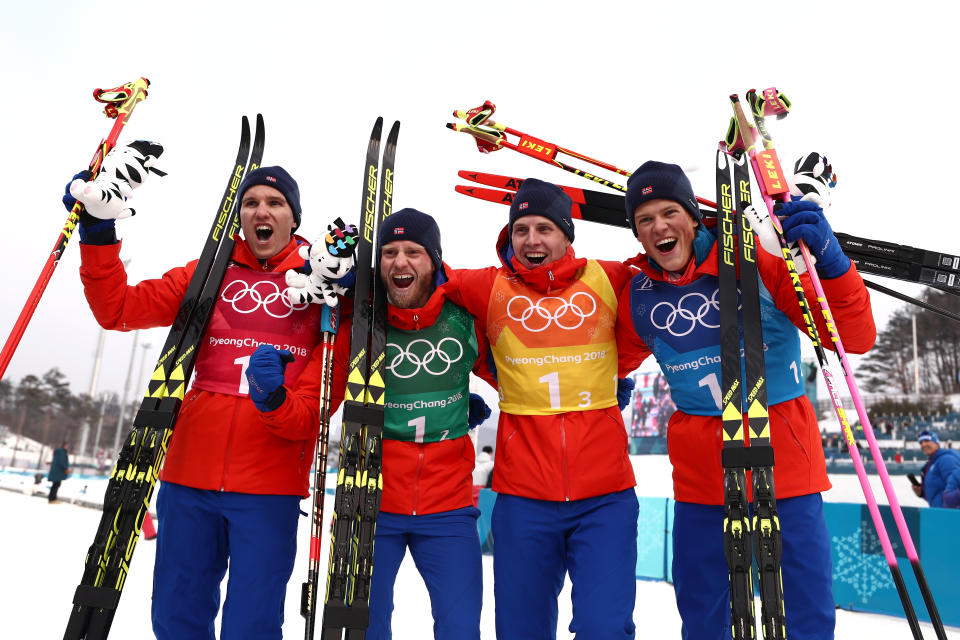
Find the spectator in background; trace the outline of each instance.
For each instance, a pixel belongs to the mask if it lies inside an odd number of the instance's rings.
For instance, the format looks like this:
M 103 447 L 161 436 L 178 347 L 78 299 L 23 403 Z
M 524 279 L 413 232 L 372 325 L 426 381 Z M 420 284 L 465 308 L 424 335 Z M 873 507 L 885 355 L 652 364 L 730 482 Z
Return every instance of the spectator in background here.
M 476 507 L 480 489 L 491 487 L 492 474 L 494 465 L 493 456 L 493 448 L 489 445 L 483 447 L 480 453 L 476 456 L 475 465 L 473 472 L 473 484 L 474 504 Z
M 48 497 L 48 503 L 53 504 L 58 503 L 57 494 L 62 481 L 66 479 L 70 474 L 68 453 L 66 447 L 66 442 L 62 442 L 60 446 L 54 450 L 48 477 L 52 484 Z
M 929 458 L 922 471 L 921 485 L 913 485 L 914 494 L 927 500 L 930 507 L 960 507 L 960 453 L 940 447 L 939 438 L 935 432 L 924 430 L 918 436 L 918 441 L 923 452 Z

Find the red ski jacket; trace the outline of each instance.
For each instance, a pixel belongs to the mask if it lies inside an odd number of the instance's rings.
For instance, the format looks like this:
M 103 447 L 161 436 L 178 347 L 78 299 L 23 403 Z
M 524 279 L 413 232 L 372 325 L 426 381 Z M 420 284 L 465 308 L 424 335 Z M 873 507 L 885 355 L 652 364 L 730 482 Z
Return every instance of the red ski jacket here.
M 184 397 L 161 475 L 161 480 L 196 488 L 254 494 L 309 495 L 308 480 L 318 431 L 322 348 L 314 348 L 308 364 L 292 386 L 287 385 L 286 401 L 275 411 L 262 414 L 248 397 L 190 389 Z M 120 243 L 103 246 L 81 244 L 81 278 L 91 310 L 102 328 L 124 331 L 171 325 L 196 266 L 196 261 L 170 270 L 159 279 L 146 280 L 128 287 L 125 270 L 119 258 Z M 244 241 L 238 235 L 232 257 L 234 263 L 253 270 L 279 272 L 304 266 L 297 252 L 298 245 L 306 242 L 297 236 L 276 256 L 262 263 L 252 254 Z M 343 389 L 344 369 L 336 368 L 334 375 L 334 389 Z
M 497 492 L 550 501 L 578 500 L 628 489 L 636 484 L 628 453 L 628 439 L 620 411 L 615 403 L 608 407 L 534 415 L 500 413 L 492 488 Z M 493 344 L 496 327 L 490 327 L 488 322 L 494 288 L 501 274 L 514 277 L 519 286 L 539 295 L 561 293 L 580 279 L 589 265 L 586 259 L 576 258 L 572 246 L 560 260 L 528 270 L 508 255 L 508 235 L 505 227 L 497 240 L 497 250 L 503 267 L 454 271 L 451 278 L 457 282 L 450 298 L 473 314 L 481 330 Z M 597 261 L 616 296 L 629 281 L 629 269 L 621 263 Z M 493 371 L 489 369 L 483 375 L 493 386 L 497 386 Z
M 805 395 L 769 407 L 771 441 L 775 455 L 774 475 L 775 489 L 778 498 L 801 496 L 828 490 L 831 486 L 827 476 L 821 438 L 814 410 Z M 668 423 L 668 452 L 673 468 L 674 496 L 677 501 L 715 505 L 723 503 L 721 458 L 722 436 L 720 416 L 690 415 L 677 409 Z M 869 294 L 852 264 L 847 273 L 835 279 L 820 279 L 830 304 L 834 322 L 848 353 L 863 353 L 872 348 L 876 335 Z M 773 298 L 775 304 L 805 336 L 805 325 L 785 262 L 782 258 L 768 254 L 757 243 L 758 266 L 761 279 Z M 617 342 L 620 355 L 620 375 L 627 375 L 651 355 L 651 350 L 636 333 L 630 311 L 630 286 L 621 293 L 617 324 Z M 681 279 L 674 283 L 681 287 L 705 275 L 717 276 L 717 246 L 715 242 L 705 259 L 695 268 L 691 266 Z M 663 273 L 650 265 L 644 254 L 626 262 L 652 279 L 664 281 Z M 822 314 L 815 310 L 818 332 L 825 347 L 829 349 L 833 346 Z M 808 275 L 803 273 L 801 280 L 807 299 L 815 302 L 816 296 Z M 752 499 L 752 491 L 748 473 L 748 498 Z
M 475 462 L 475 450 L 470 434 L 455 439 L 422 443 L 384 438 L 382 468 L 383 489 L 380 509 L 385 512 L 409 515 L 427 515 L 472 506 L 472 474 Z M 402 309 L 388 303 L 387 308 L 388 324 L 392 327 L 408 331 L 415 331 L 432 326 L 437 319 L 454 285 L 448 280 L 435 289 L 425 305 L 420 308 Z M 349 333 L 352 316 L 352 300 L 341 298 L 341 333 Z M 475 371 L 487 350 L 485 338 L 474 323 L 479 356 L 474 366 Z M 349 356 L 347 348 L 337 348 L 338 367 L 345 367 Z M 343 386 L 337 387 L 338 404 L 343 396 Z M 444 264 L 444 273 L 451 274 L 450 268 Z

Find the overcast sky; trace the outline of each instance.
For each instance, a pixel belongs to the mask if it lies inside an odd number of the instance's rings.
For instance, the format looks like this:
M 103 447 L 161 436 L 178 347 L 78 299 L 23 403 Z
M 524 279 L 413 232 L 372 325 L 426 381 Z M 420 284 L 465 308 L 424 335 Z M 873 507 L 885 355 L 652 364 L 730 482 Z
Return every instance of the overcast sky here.
M 445 260 L 455 267 L 493 264 L 493 240 L 506 219 L 507 208 L 454 194 L 458 169 L 472 169 L 589 187 L 577 177 L 507 150 L 481 156 L 468 136 L 444 129 L 453 111 L 494 100 L 499 122 L 630 170 L 651 158 L 703 169 L 691 174 L 697 193 L 713 200 L 712 156 L 730 118 L 728 95 L 776 85 L 794 102 L 792 114 L 773 128 L 785 162 L 813 149 L 828 154 L 840 178 L 828 216 L 836 229 L 857 235 L 960 254 L 953 196 L 960 128 L 954 115 L 958 90 L 951 74 L 958 58 L 955 8 L 950 3 L 818 2 L 487 2 L 483 3 L 107 2 L 4 4 L 0 11 L 0 45 L 4 98 L 0 103 L 6 259 L 0 285 L 0 334 L 6 338 L 67 216 L 60 204 L 63 186 L 89 159 L 110 126 L 90 92 L 146 76 L 154 83 L 124 132 L 124 139 L 153 138 L 167 147 L 161 165 L 170 175 L 147 183 L 132 199 L 138 216 L 117 223 L 132 282 L 156 276 L 197 256 L 234 158 L 241 114 L 264 113 L 268 132 L 264 164 L 283 164 L 301 184 L 304 235 L 312 240 L 334 216 L 357 220 L 366 137 L 376 116 L 401 120 L 394 207 L 413 206 L 436 216 L 441 226 Z M 77 391 L 88 391 L 98 328 L 81 293 L 77 236 L 73 239 L 5 376 L 13 381 L 59 366 Z M 575 247 L 580 255 L 624 260 L 640 249 L 629 231 L 579 223 Z M 99 389 L 122 390 L 132 345 L 132 334 L 108 333 Z M 145 332 L 151 368 L 167 331 L 159 329 Z M 901 303 L 873 293 L 878 325 Z M 882 282 L 916 296 L 921 287 Z

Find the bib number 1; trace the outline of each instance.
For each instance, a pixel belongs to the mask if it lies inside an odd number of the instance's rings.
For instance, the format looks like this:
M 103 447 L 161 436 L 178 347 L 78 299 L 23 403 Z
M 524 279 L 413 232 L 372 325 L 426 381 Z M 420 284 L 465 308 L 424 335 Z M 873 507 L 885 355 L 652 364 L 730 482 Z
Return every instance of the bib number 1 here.
M 560 409 L 562 405 L 560 395 L 559 372 L 553 372 L 539 377 L 538 382 L 547 385 L 550 407 L 552 409 Z M 577 406 L 583 408 L 589 407 L 591 403 L 591 392 L 587 390 L 578 392 L 580 400 Z

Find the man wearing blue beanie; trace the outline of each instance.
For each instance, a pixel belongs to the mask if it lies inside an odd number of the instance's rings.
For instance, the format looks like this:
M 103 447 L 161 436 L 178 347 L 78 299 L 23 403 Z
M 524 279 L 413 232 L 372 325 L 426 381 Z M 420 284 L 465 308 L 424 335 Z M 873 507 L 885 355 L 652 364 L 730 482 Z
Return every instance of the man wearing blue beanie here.
M 668 424 L 668 443 L 674 483 L 673 580 L 683 639 L 722 640 L 730 637 L 731 614 L 728 569 L 724 547 L 723 470 L 721 466 L 720 353 L 717 240 L 713 231 L 704 223 L 689 179 L 677 165 L 649 160 L 638 168 L 628 180 L 625 217 L 644 251 L 629 262 L 636 273 L 621 295 L 616 330 L 622 376 L 633 370 L 651 354 L 655 356 L 669 384 L 671 396 L 677 407 Z M 815 412 L 807 399 L 797 368 L 800 363 L 800 330 L 806 329 L 783 258 L 764 252 L 756 242 L 771 440 L 775 452 L 774 481 L 783 544 L 782 579 L 788 635 L 795 640 L 832 639 L 835 622 L 830 545 L 820 493 L 830 488 Z M 802 238 L 820 250 L 817 265 L 832 308 L 834 322 L 849 352 L 862 353 L 872 347 L 876 334 L 867 291 L 851 262 L 842 254 L 819 206 L 809 201 L 786 202 L 782 211 L 789 241 Z M 808 299 L 815 297 L 808 275 L 800 276 Z M 829 335 L 821 317 L 817 317 L 820 336 Z
M 220 583 L 230 566 L 221 627 L 222 638 L 280 638 L 287 583 L 294 565 L 300 498 L 309 495 L 308 478 L 319 424 L 317 411 L 322 380 L 320 311 L 311 305 L 293 305 L 284 294 L 286 270 L 304 267 L 297 248 L 306 242 L 292 233 L 301 222 L 300 194 L 296 181 L 279 165 L 250 171 L 236 191 L 242 237 L 236 236 L 230 262 L 198 351 L 193 384 L 185 396 L 162 471 L 157 503 L 159 528 L 153 586 L 152 612 L 153 630 L 159 640 L 211 637 L 220 604 Z M 90 308 L 103 328 L 126 331 L 172 324 L 197 262 L 169 270 L 162 278 L 128 285 L 115 232 L 115 220 L 133 213 L 126 200 L 154 169 L 153 164 L 163 148 L 149 142 L 116 147 L 106 158 L 97 180 L 72 182 L 64 202 L 70 210 L 75 196 L 87 206 L 80 220 L 81 278 Z M 337 370 L 335 384 L 345 373 Z
M 937 433 L 929 430 L 925 430 L 918 434 L 917 439 L 921 449 L 928 459 L 922 470 L 921 484 L 913 486 L 913 490 L 916 495 L 925 499 L 931 507 L 960 508 L 960 453 L 952 449 L 941 448 Z
M 469 392 L 470 373 L 481 363 L 487 350 L 484 336 L 478 330 L 473 316 L 449 299 L 454 283 L 447 277 L 451 271 L 443 262 L 440 230 L 431 215 L 408 207 L 392 213 L 379 224 L 377 244 L 379 272 L 387 294 L 387 341 L 385 349 L 385 404 L 382 449 L 382 492 L 374 548 L 374 567 L 370 595 L 369 640 L 391 639 L 395 579 L 408 548 L 429 592 L 436 640 L 478 640 L 482 599 L 481 551 L 476 522 L 479 512 L 473 505 L 472 478 L 476 455 L 469 431 L 491 414 L 480 396 Z M 321 302 L 323 298 L 311 293 L 332 283 L 322 281 L 333 273 L 343 274 L 345 259 L 328 254 L 323 237 L 310 248 L 311 278 L 290 279 L 292 302 Z M 345 370 L 348 352 L 341 348 L 334 357 L 338 367 Z M 346 311 L 340 321 L 346 326 L 350 322 Z
M 624 264 L 578 258 L 573 251 L 574 230 L 570 197 L 555 185 L 532 178 L 525 180 L 511 203 L 508 222 L 495 244 L 501 267 L 454 271 L 456 301 L 473 314 L 490 344 L 491 357 L 485 378 L 500 390 L 500 414 L 492 489 L 498 493 L 492 517 L 497 637 L 501 640 L 557 637 L 558 597 L 568 572 L 572 583 L 573 618 L 569 630 L 580 638 L 635 639 L 634 609 L 638 502 L 633 488 L 636 484 L 629 460 L 627 434 L 617 402 L 629 391 L 618 394 L 615 328 L 618 294 L 630 277 Z

